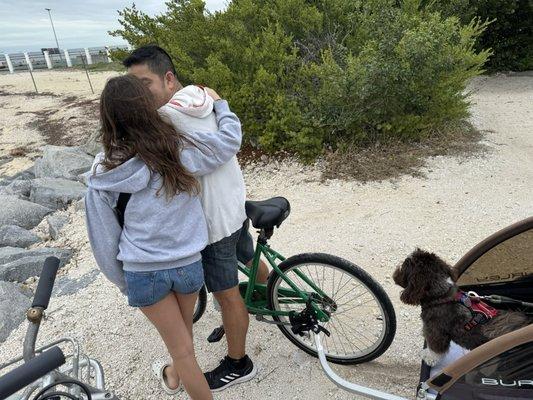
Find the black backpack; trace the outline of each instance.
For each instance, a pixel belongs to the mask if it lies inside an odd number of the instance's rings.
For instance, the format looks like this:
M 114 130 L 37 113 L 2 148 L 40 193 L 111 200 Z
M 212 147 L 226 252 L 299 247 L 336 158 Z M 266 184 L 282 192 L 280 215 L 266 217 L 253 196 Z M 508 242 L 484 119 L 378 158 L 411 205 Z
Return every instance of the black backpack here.
M 123 228 L 124 224 L 125 211 L 131 196 L 131 193 L 120 193 L 119 196 L 115 210 L 120 227 Z

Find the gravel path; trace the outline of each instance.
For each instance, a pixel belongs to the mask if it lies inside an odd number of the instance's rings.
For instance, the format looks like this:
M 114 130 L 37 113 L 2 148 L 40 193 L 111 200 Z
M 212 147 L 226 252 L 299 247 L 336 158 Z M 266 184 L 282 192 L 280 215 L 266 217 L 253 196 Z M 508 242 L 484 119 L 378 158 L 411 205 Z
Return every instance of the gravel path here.
M 521 75 L 500 76 L 478 79 L 473 85 L 472 120 L 478 128 L 486 131 L 484 142 L 488 151 L 472 158 L 438 157 L 428 160 L 424 178 L 406 176 L 396 180 L 364 184 L 340 181 L 319 182 L 319 172 L 292 162 L 245 169 L 250 199 L 262 199 L 277 195 L 286 196 L 291 202 L 293 213 L 272 238 L 272 246 L 287 255 L 307 251 L 330 252 L 349 259 L 363 267 L 383 285 L 395 304 L 398 321 L 397 336 L 389 351 L 376 361 L 355 367 L 336 368 L 342 375 L 355 382 L 409 397 L 413 395 L 417 383 L 419 364 L 418 353 L 422 343 L 418 309 L 402 305 L 391 277 L 394 267 L 417 246 L 434 251 L 453 263 L 475 244 L 500 228 L 531 215 L 533 194 L 533 77 Z M 101 361 L 106 371 L 108 386 L 124 399 L 160 399 L 164 396 L 148 372 L 152 359 L 165 356 L 164 347 L 157 334 L 140 313 L 128 307 L 119 292 L 99 273 L 92 284 L 75 294 L 55 298 L 51 303 L 51 317 L 43 325 L 38 342 L 42 343 L 62 335 L 77 337 L 86 352 Z M 251 320 L 248 350 L 260 369 L 257 379 L 215 395 L 216 399 L 325 399 L 355 399 L 332 385 L 322 373 L 317 360 L 304 354 L 286 340 L 276 328 Z M 83 214 L 70 209 L 74 221 L 58 240 L 47 245 L 69 245 L 79 250 L 66 272 L 70 279 L 84 277 L 96 268 L 85 235 Z M 206 369 L 214 367 L 223 356 L 225 343 L 209 344 L 204 339 L 218 323 L 218 316 L 210 304 L 205 316 L 195 327 L 197 355 L 201 366 Z M 0 362 L 20 353 L 25 329 L 24 324 L 0 346 Z

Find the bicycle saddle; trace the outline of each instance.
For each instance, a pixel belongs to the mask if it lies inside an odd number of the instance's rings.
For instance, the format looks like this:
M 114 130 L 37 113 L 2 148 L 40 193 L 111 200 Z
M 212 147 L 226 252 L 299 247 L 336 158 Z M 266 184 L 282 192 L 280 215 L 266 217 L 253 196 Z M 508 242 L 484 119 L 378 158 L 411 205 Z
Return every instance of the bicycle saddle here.
M 254 228 L 261 229 L 269 229 L 280 226 L 283 221 L 290 215 L 290 204 L 288 200 L 282 197 L 275 197 L 270 199 L 262 201 L 246 201 L 245 206 L 247 216 L 251 221 Z

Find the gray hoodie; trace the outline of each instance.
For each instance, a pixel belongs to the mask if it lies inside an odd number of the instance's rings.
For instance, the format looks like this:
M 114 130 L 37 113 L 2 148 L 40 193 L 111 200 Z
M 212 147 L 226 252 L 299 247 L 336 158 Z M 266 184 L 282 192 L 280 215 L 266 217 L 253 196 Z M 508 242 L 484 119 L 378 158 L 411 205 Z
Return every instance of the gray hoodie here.
M 86 218 L 89 239 L 97 263 L 105 276 L 125 294 L 126 289 L 123 270 L 134 271 L 150 271 L 175 268 L 185 266 L 201 259 L 200 252 L 208 242 L 207 228 L 199 197 L 181 193 L 168 200 L 162 190 L 159 196 L 155 194 L 161 187 L 161 178 L 157 173 L 152 173 L 143 161 L 136 157 L 107 172 L 100 164 L 104 155 L 100 153 L 96 157 L 93 167 L 97 171 L 88 177 L 88 190 L 85 198 Z M 227 162 L 238 152 L 241 142 L 241 125 L 236 115 L 231 112 L 226 101 L 215 101 L 215 111 L 219 132 L 198 132 L 190 136 L 200 144 L 199 148 L 187 145 L 180 154 L 181 163 L 196 176 L 208 174 Z M 132 193 L 126 209 L 124 228 L 120 227 L 114 210 L 120 192 Z

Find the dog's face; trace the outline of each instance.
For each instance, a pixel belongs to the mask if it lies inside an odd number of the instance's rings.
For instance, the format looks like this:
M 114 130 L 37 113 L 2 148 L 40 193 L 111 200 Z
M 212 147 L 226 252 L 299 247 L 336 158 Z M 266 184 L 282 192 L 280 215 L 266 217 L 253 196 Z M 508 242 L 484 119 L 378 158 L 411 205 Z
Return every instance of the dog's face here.
M 422 301 L 427 301 L 444 295 L 455 285 L 455 281 L 451 267 L 436 255 L 419 249 L 417 249 L 396 269 L 393 275 L 394 282 L 403 288 L 400 298 L 404 303 L 412 305 L 420 305 Z

